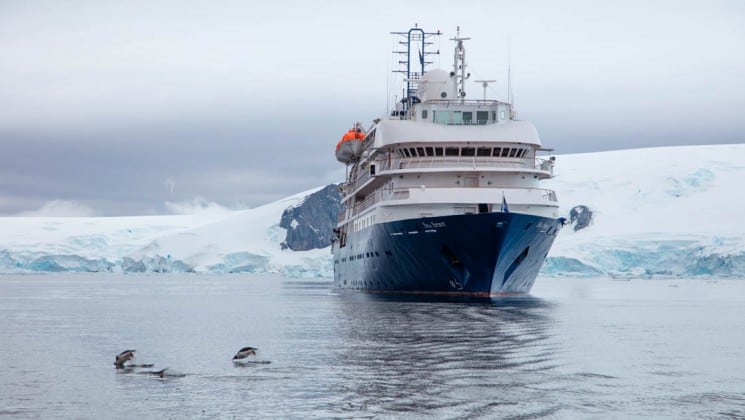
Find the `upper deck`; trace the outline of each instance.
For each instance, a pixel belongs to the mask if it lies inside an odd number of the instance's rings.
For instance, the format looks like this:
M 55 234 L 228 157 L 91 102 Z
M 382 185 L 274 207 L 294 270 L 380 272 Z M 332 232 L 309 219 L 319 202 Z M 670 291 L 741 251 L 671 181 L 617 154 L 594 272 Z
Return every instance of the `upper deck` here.
M 369 136 L 372 141 L 372 148 L 382 148 L 400 143 L 460 143 L 464 142 L 513 143 L 519 143 L 540 148 L 541 143 L 536 129 L 531 122 L 524 121 L 508 120 L 498 123 L 470 124 L 444 124 L 422 119 L 411 119 L 405 120 L 391 119 L 378 122 Z M 452 112 L 468 113 L 461 108 Z

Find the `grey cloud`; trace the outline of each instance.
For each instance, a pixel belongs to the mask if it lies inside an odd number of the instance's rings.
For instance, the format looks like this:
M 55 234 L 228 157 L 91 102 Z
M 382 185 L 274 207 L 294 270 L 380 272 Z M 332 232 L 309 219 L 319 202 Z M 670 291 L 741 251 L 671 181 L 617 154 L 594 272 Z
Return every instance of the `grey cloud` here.
M 182 202 L 198 197 L 227 206 L 254 206 L 332 181 L 344 171 L 333 157 L 333 146 L 352 121 L 368 122 L 382 114 L 402 85 L 389 71 L 395 66 L 389 31 L 404 30 L 416 20 L 427 29 L 445 31 L 438 44 L 442 54 L 434 59 L 443 67 L 450 66 L 451 37 L 457 24 L 473 39 L 467 44 L 473 78 L 498 79 L 488 93 L 504 98 L 508 43 L 512 51 L 512 84 L 519 116 L 536 124 L 545 145 L 564 153 L 661 145 L 745 142 L 745 121 L 738 115 L 745 106 L 745 7 L 739 2 L 627 2 L 607 5 L 589 1 L 496 3 L 431 1 L 425 4 L 382 1 L 359 15 L 359 7 L 343 1 L 213 2 L 41 2 L 0 2 L 0 215 L 36 209 L 53 200 L 75 202 L 106 215 L 166 212 L 165 202 Z M 481 97 L 481 88 L 471 85 L 468 97 Z

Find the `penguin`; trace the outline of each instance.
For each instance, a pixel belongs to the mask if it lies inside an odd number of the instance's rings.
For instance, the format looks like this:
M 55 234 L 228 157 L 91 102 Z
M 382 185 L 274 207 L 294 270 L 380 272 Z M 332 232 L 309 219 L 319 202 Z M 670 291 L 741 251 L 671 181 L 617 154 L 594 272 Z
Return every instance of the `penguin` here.
M 257 348 L 249 347 L 244 347 L 239 350 L 232 359 L 235 362 L 246 358 L 250 356 L 255 356 L 258 349 Z
M 124 363 L 125 363 L 134 357 L 134 354 L 136 350 L 126 350 L 115 356 L 115 362 L 114 364 L 117 369 L 123 369 L 124 367 Z

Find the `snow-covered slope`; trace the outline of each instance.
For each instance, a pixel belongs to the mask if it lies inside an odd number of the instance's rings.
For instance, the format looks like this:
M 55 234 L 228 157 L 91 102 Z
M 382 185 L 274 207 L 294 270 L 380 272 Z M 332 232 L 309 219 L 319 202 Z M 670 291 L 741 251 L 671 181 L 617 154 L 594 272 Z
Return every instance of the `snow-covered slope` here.
M 279 227 L 280 216 L 286 208 L 298 205 L 317 188 L 254 209 L 214 214 L 159 216 L 74 218 L 8 217 L 0 218 L 0 272 L 37 271 L 114 271 L 137 272 L 145 271 L 162 272 L 271 272 L 294 276 L 328 276 L 332 270 L 329 248 L 302 252 L 282 250 L 280 244 L 285 238 L 286 230 Z
M 576 205 L 587 205 L 594 214 L 590 227 L 575 232 L 570 225 L 561 231 L 543 269 L 544 274 L 644 276 L 651 275 L 693 276 L 702 275 L 741 276 L 745 273 L 745 211 L 745 144 L 730 145 L 653 148 L 559 156 L 554 179 L 546 183 L 547 187 L 556 190 L 564 216 Z
M 544 275 L 683 276 L 741 276 L 745 271 L 745 225 L 741 222 L 745 200 L 745 144 L 734 145 L 655 148 L 558 156 L 554 179 L 545 184 L 556 191 L 565 217 L 575 205 L 587 205 L 593 213 L 591 225 L 575 232 L 570 224 L 561 231 L 543 269 Z M 254 209 L 216 214 L 104 218 L 0 217 L 0 272 L 37 271 L 123 271 L 272 272 L 292 276 L 332 276 L 332 259 L 328 249 L 298 252 L 280 247 L 287 231 L 279 225 L 283 210 L 301 203 L 311 190 Z

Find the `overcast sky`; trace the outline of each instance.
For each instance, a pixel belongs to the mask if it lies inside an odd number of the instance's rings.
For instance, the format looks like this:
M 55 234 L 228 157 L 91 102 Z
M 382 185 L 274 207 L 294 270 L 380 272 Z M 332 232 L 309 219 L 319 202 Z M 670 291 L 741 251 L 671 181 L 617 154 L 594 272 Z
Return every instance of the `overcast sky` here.
M 451 66 L 453 36 L 457 25 L 470 40 L 466 45 L 472 80 L 497 79 L 487 94 L 494 98 L 505 99 L 507 56 L 510 48 L 513 92 L 519 118 L 534 122 L 545 146 L 555 148 L 557 154 L 667 145 L 745 143 L 745 1 L 559 1 L 372 1 L 231 1 L 0 1 L 0 214 L 119 215 L 162 214 L 209 202 L 232 208 L 251 207 L 339 179 L 344 169 L 334 158 L 334 145 L 353 121 L 368 123 L 385 112 L 389 99 L 401 86 L 392 74 L 394 38 L 388 32 L 408 30 L 415 22 L 428 31 L 441 30 L 439 67 Z M 468 97 L 481 97 L 482 89 L 473 82 Z

